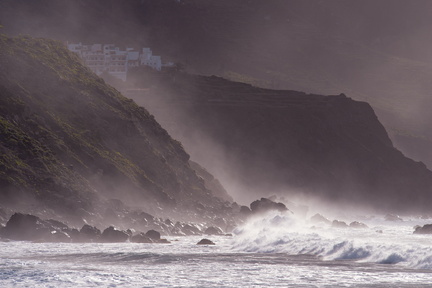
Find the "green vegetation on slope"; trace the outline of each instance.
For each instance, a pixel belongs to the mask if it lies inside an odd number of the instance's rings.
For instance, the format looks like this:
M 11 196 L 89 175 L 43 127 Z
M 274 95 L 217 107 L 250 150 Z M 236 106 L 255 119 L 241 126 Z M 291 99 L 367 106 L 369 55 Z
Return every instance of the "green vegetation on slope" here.
M 1 35 L 0 40 L 0 129 L 1 137 L 0 148 L 2 152 L 0 171 L 1 198 L 6 201 L 12 201 L 14 195 L 25 195 L 53 209 L 63 210 L 67 207 L 72 215 L 78 208 L 89 209 L 97 203 L 96 198 L 117 198 L 126 202 L 153 208 L 163 205 L 190 205 L 191 198 L 206 205 L 219 205 L 202 181 L 188 165 L 189 157 L 178 141 L 173 140 L 146 110 L 123 96 L 81 64 L 77 56 L 67 50 L 61 42 L 44 39 L 36 39 L 24 36 L 12 38 Z

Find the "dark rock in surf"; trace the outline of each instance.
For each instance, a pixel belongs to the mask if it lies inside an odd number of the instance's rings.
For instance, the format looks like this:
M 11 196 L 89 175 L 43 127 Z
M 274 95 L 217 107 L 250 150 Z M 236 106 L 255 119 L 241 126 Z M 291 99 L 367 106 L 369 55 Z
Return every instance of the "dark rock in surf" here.
M 413 234 L 432 234 L 432 224 L 426 224 L 423 226 L 416 226 L 415 228 L 415 232 L 414 230 Z
M 216 244 L 212 241 L 208 239 L 204 239 L 200 240 L 197 244 L 198 245 L 214 245 Z
M 145 235 L 149 238 L 153 240 L 157 240 L 156 241 L 161 239 L 161 235 L 160 232 L 154 230 L 150 230 L 148 231 L 147 231 Z
M 44 227 L 39 217 L 30 214 L 15 213 L 11 217 L 7 223 L 3 231 L 4 236 L 13 240 L 35 240 L 41 237 L 41 231 Z
M 208 227 L 204 232 L 204 234 L 209 235 L 223 235 L 223 231 L 220 228 L 212 226 L 210 227 Z
M 250 208 L 253 213 L 265 212 L 269 211 L 274 210 L 282 212 L 289 211 L 285 204 L 279 202 L 275 202 L 269 199 L 265 198 L 260 198 L 262 199 L 254 201 L 250 204 Z
M 70 229 L 68 233 L 71 238 L 71 240 L 75 242 L 78 241 L 79 241 L 80 235 L 80 231 L 78 229 L 74 228 Z
M 129 235 L 126 232 L 118 230 L 112 226 L 111 226 L 107 228 L 102 232 L 101 239 L 104 242 L 115 243 L 124 242 L 128 240 L 129 239 Z
M 155 242 L 144 233 L 140 233 L 131 237 L 130 241 L 134 243 L 151 243 Z
M 357 221 L 354 221 L 350 223 L 349 226 L 349 227 L 354 228 L 367 228 L 369 227 L 365 224 Z
M 14 240 L 32 241 L 49 242 L 70 242 L 71 238 L 69 234 L 70 228 L 65 224 L 61 222 L 53 220 L 45 221 L 41 220 L 39 217 L 29 214 L 15 213 L 10 218 L 2 232 L 4 237 Z
M 332 223 L 332 227 L 337 228 L 345 228 L 349 227 L 344 221 L 334 220 Z
M 84 242 L 95 242 L 99 240 L 102 234 L 100 230 L 97 228 L 86 224 L 81 228 L 79 238 L 78 240 Z

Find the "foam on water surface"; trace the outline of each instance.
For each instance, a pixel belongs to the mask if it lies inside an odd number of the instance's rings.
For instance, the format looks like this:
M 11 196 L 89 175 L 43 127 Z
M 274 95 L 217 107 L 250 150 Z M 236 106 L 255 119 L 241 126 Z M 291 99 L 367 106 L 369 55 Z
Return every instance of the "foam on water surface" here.
M 337 229 L 316 225 L 313 229 L 307 221 L 295 218 L 288 214 L 270 214 L 252 220 L 236 230 L 233 237 L 211 237 L 216 246 L 196 246 L 201 237 L 168 237 L 172 244 L 145 244 L 127 243 L 105 244 L 71 244 L 12 242 L 0 242 L 0 287 L 432 287 L 432 254 L 429 244 L 432 237 L 425 235 L 413 235 L 411 223 L 386 223 L 382 221 L 371 221 L 368 229 Z M 382 230 L 382 234 L 375 231 Z
M 354 260 L 365 263 L 390 264 L 397 264 L 402 267 L 422 269 L 432 269 L 432 235 L 419 235 L 413 234 L 413 226 L 425 220 L 405 221 L 394 223 L 378 219 L 369 220 L 368 228 L 336 228 L 323 224 L 312 224 L 304 219 L 299 219 L 288 213 L 284 214 L 271 213 L 264 216 L 253 218 L 243 226 L 238 228 L 234 231 L 235 237 L 232 244 L 235 250 L 263 253 L 286 253 L 292 255 L 306 254 L 318 256 L 325 261 L 336 260 Z

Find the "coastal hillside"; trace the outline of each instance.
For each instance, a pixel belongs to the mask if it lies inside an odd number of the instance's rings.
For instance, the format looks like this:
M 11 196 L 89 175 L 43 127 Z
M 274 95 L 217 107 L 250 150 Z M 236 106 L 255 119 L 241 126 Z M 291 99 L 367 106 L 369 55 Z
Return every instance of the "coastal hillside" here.
M 49 210 L 54 214 L 88 220 L 107 208 L 104 203 L 120 203 L 157 215 L 169 212 L 187 217 L 214 217 L 225 204 L 221 198 L 229 199 L 224 189 L 216 198 L 203 179 L 189 165 L 189 156 L 178 141 L 174 140 L 155 120 L 149 112 L 123 96 L 84 66 L 76 55 L 68 51 L 62 43 L 51 40 L 22 37 L 11 38 L 0 34 L 0 207 L 31 212 L 38 215 Z
M 353 99 L 370 103 L 395 145 L 409 157 L 422 162 L 432 168 L 432 120 L 429 111 L 432 104 L 430 98 L 432 71 L 432 55 L 430 47 L 431 1 L 381 0 L 346 1 L 342 0 L 315 1 L 305 0 L 198 0 L 132 0 L 128 1 L 116 0 L 71 1 L 67 0 L 0 0 L 0 24 L 5 32 L 11 35 L 27 34 L 34 36 L 89 44 L 98 43 L 111 43 L 135 48 L 150 47 L 166 61 L 180 62 L 190 72 L 196 74 L 216 75 L 236 81 L 273 89 L 286 89 L 326 95 L 346 93 Z
M 316 95 L 293 91 L 263 89 L 217 77 L 195 76 L 183 74 L 161 77 L 156 73 L 138 74 L 130 79 L 138 84 L 139 77 L 148 80 L 142 82 L 147 89 L 129 89 L 126 94 L 148 108 L 168 131 L 183 143 L 193 159 L 201 163 L 219 178 L 232 195 L 249 200 L 261 196 L 276 194 L 290 197 L 301 195 L 334 203 L 350 203 L 358 207 L 369 206 L 377 209 L 394 211 L 427 210 L 432 190 L 432 174 L 423 163 L 408 159 L 394 147 L 383 126 L 368 103 L 353 100 L 343 94 L 331 96 Z

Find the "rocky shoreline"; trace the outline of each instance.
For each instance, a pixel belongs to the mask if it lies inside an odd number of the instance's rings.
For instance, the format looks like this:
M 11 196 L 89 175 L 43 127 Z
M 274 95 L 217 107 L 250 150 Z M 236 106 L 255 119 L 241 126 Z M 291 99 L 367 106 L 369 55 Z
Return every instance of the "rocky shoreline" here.
M 44 242 L 69 243 L 118 243 L 122 242 L 145 243 L 171 243 L 166 238 L 162 238 L 160 232 L 152 229 L 145 232 L 139 231 L 132 229 L 123 230 L 110 226 L 103 230 L 85 223 L 80 229 L 70 227 L 64 223 L 53 219 L 45 220 L 30 214 L 14 213 L 7 222 L 5 227 L 0 228 L 0 239 L 4 240 Z M 171 225 L 173 229 L 169 236 L 180 236 L 201 235 L 214 236 L 231 235 L 225 233 L 220 227 L 210 226 L 203 229 L 196 224 L 182 223 L 178 222 Z
M 171 243 L 164 237 L 175 236 L 230 236 L 236 225 L 225 225 L 228 221 L 222 217 L 219 221 L 220 225 L 202 223 L 184 222 L 174 222 L 169 219 L 156 218 L 142 211 L 141 216 L 146 216 L 145 223 L 140 229 L 126 228 L 125 223 L 120 226 L 110 225 L 103 229 L 98 228 L 104 225 L 89 224 L 84 218 L 82 228 L 53 219 L 44 220 L 37 216 L 30 214 L 14 212 L 7 222 L 5 221 L 7 213 L 0 208 L 0 241 L 26 241 L 60 243 L 119 243 L 123 242 L 140 243 Z M 236 219 L 230 219 L 230 223 L 241 224 L 251 216 L 262 214 L 272 210 L 284 213 L 294 213 L 281 202 L 276 202 L 266 198 L 251 202 L 250 207 L 242 206 L 237 207 L 238 213 Z M 316 214 L 308 219 L 313 228 L 319 226 L 326 226 L 334 228 L 368 229 L 366 224 L 356 221 L 348 223 L 338 220 L 331 221 L 321 214 Z M 427 224 L 423 226 L 415 226 L 413 234 L 432 234 L 432 224 Z M 398 216 L 389 214 L 384 217 L 385 221 L 404 221 Z M 205 238 L 196 244 L 200 245 L 214 245 L 213 241 Z
M 238 211 L 235 219 L 226 219 L 222 218 L 214 220 L 208 223 L 203 223 L 183 222 L 179 221 L 175 222 L 169 219 L 158 218 L 144 212 L 138 213 L 136 218 L 119 225 L 112 225 L 113 223 L 120 224 L 119 219 L 110 223 L 107 228 L 99 229 L 104 224 L 94 225 L 83 219 L 84 225 L 80 228 L 58 220 L 51 219 L 45 220 L 37 216 L 31 214 L 16 212 L 15 211 L 6 223 L 7 213 L 0 209 L 2 222 L 7 224 L 3 227 L 0 222 L 0 239 L 7 240 L 45 242 L 84 243 L 116 243 L 128 241 L 138 243 L 170 243 L 167 239 L 161 237 L 161 235 L 168 236 L 231 236 L 230 232 L 236 227 L 236 223 L 242 223 L 247 217 L 272 210 L 285 211 L 289 211 L 287 207 L 282 203 L 278 203 L 266 198 L 262 198 L 251 203 L 250 208 L 246 206 L 240 206 L 236 207 Z M 127 227 L 128 223 L 141 222 L 140 225 L 136 225 Z
M 17 241 L 51 242 L 68 243 L 119 243 L 123 242 L 144 243 L 171 243 L 167 239 L 161 237 L 161 232 L 151 229 L 145 232 L 139 231 L 133 229 L 121 230 L 111 225 L 103 230 L 85 223 L 80 229 L 74 227 L 70 227 L 64 223 L 53 219 L 43 220 L 36 216 L 30 214 L 14 213 L 10 218 L 5 227 L 0 228 L 0 240 L 6 241 L 10 240 Z M 175 222 L 175 224 L 171 222 L 171 232 L 166 236 L 188 236 L 195 235 L 218 236 L 231 235 L 224 232 L 220 227 L 214 226 L 201 226 L 196 224 Z

